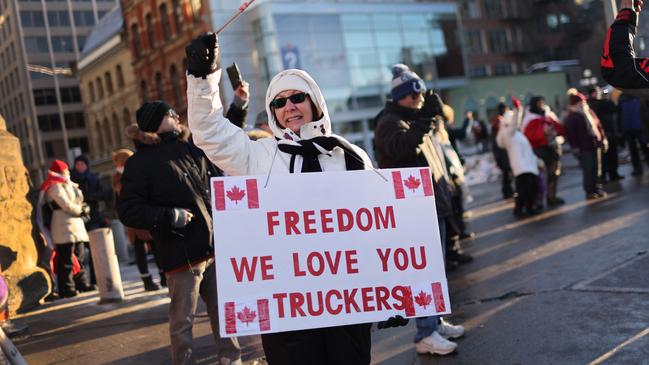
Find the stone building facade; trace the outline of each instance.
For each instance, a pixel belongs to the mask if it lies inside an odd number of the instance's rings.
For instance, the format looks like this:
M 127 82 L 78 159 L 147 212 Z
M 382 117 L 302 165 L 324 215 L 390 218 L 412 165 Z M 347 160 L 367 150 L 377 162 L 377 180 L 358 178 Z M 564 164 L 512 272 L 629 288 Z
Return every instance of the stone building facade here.
M 93 171 L 102 175 L 106 175 L 112 171 L 111 152 L 119 148 L 133 148 L 132 142 L 125 136 L 124 128 L 135 121 L 135 112 L 139 106 L 136 78 L 132 65 L 131 51 L 128 47 L 123 29 L 123 23 L 121 9 L 117 7 L 107 14 L 93 30 L 88 39 L 79 63 L 79 75 L 89 146 L 89 154 Z

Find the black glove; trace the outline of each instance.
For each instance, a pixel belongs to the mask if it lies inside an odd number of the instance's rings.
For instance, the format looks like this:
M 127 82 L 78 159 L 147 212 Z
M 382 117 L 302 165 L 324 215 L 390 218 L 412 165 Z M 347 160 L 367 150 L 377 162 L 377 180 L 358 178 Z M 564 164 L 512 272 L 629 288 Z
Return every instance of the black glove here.
M 395 327 L 399 327 L 407 325 L 409 321 L 410 320 L 402 317 L 403 316 L 398 315 L 393 317 L 388 318 L 388 320 L 384 321 L 378 322 L 377 327 L 379 329 L 383 329 Z
M 439 95 L 430 89 L 425 92 L 424 98 L 424 102 L 423 106 L 419 111 L 419 117 L 422 119 L 431 119 L 436 116 L 442 116 L 443 112 L 443 103 Z
M 192 42 L 186 47 L 187 65 L 187 69 L 188 73 L 196 77 L 200 77 L 204 78 L 218 69 L 217 62 L 218 44 L 216 34 L 211 32 L 207 32 L 192 40 Z

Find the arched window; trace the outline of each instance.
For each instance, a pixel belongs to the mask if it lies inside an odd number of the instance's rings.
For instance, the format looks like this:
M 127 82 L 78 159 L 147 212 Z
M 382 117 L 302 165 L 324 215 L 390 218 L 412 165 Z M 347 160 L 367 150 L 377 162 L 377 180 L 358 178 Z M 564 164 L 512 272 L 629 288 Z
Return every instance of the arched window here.
M 126 129 L 131 123 L 131 116 L 129 110 L 126 108 L 124 108 L 123 113 L 123 126 L 121 130 L 121 133 L 124 138 L 126 137 Z
M 100 77 L 97 77 L 96 79 L 97 93 L 97 97 L 100 99 L 104 97 L 104 92 L 102 80 Z
M 156 88 L 157 96 L 158 100 L 164 100 L 164 96 L 163 83 L 162 76 L 160 72 L 157 72 L 155 75 Z
M 102 152 L 107 153 L 112 148 L 114 144 L 113 141 L 111 127 L 108 118 L 105 118 L 103 122 L 103 130 L 104 144 L 105 150 Z
M 181 0 L 172 0 L 172 12 L 174 20 L 175 32 L 177 34 L 181 33 L 182 21 L 182 17 L 183 13 L 181 4 Z
M 153 26 L 153 20 L 151 14 L 149 13 L 150 14 L 146 14 L 145 18 L 146 24 L 146 28 L 147 36 L 149 44 L 149 48 L 154 48 L 155 46 L 155 40 L 154 35 L 155 37 Z
M 112 128 L 114 135 L 114 140 L 116 145 L 115 147 L 122 144 L 122 139 L 121 126 L 120 121 L 116 113 L 113 113 L 112 116 L 113 121 L 112 124 Z
M 112 77 L 109 71 L 106 71 L 104 76 L 106 85 L 107 93 L 108 95 L 112 95 L 114 90 L 113 87 Z
M 164 3 L 159 6 L 159 11 L 162 27 L 164 39 L 167 40 L 171 37 L 171 32 L 168 13 L 167 6 L 168 5 Z
M 95 93 L 94 84 L 91 80 L 88 84 L 88 89 L 90 97 L 90 101 L 93 102 L 97 101 L 96 100 Z
M 181 90 L 177 69 L 174 63 L 170 67 L 170 77 L 174 99 L 175 107 L 178 109 L 183 109 L 179 107 L 183 104 Z
M 141 53 L 141 41 L 137 23 L 133 23 L 131 26 L 131 30 L 132 42 L 134 53 L 137 57 L 139 57 Z
M 101 129 L 101 125 L 100 121 L 95 122 L 97 123 L 93 122 L 89 124 L 95 128 L 92 128 L 93 134 L 93 140 L 96 145 L 95 152 L 96 156 L 100 156 L 102 155 L 105 148 L 104 141 L 102 135 Z
M 121 65 L 117 65 L 116 67 L 116 71 L 117 83 L 118 88 L 120 88 L 124 87 L 125 82 L 124 81 L 123 71 L 122 70 Z
M 142 100 L 143 103 L 149 101 L 149 97 L 147 84 L 145 80 L 142 80 L 140 84 L 140 96 Z

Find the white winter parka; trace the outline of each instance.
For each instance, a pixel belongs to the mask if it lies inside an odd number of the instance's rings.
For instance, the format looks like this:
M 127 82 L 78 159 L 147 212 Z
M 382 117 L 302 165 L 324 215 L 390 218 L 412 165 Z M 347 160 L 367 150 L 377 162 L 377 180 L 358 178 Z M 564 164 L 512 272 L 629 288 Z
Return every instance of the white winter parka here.
M 60 244 L 80 242 L 89 242 L 89 238 L 83 221 L 80 217 L 84 200 L 83 195 L 77 184 L 69 181 L 63 183 L 57 183 L 53 185 L 46 191 L 46 202 L 55 202 L 60 209 L 54 209 L 51 222 L 51 236 L 54 244 Z
M 219 83 L 221 76 L 221 69 L 203 79 L 187 74 L 188 123 L 196 145 L 203 150 L 208 158 L 230 176 L 264 174 L 273 173 L 289 173 L 291 155 L 278 149 L 278 143 L 298 144 L 294 141 L 322 136 L 333 136 L 349 144 L 345 139 L 332 133 L 331 123 L 324 98 L 317 84 L 307 73 L 301 70 L 292 69 L 280 72 L 269 84 L 265 103 L 270 127 L 275 138 L 263 138 L 252 142 L 243 130 L 229 122 L 223 115 L 223 108 L 219 95 Z M 300 137 L 287 128 L 282 128 L 277 122 L 269 106 L 274 97 L 281 91 L 281 87 L 287 78 L 300 78 L 304 86 L 297 89 L 308 94 L 324 117 L 319 120 L 301 126 Z M 324 153 L 319 155 L 318 159 L 323 171 L 339 171 L 346 170 L 343 148 L 335 147 L 330 154 Z M 371 168 L 372 162 L 366 152 L 356 145 L 350 146 L 363 160 L 366 169 Z M 301 171 L 303 158 L 298 155 L 295 160 L 294 171 Z
M 519 129 L 521 117 L 521 111 L 508 111 L 504 114 L 502 123 L 497 134 L 496 141 L 499 147 L 506 149 L 514 177 L 526 173 L 539 174 L 538 163 L 537 157 L 534 153 L 528 140 Z

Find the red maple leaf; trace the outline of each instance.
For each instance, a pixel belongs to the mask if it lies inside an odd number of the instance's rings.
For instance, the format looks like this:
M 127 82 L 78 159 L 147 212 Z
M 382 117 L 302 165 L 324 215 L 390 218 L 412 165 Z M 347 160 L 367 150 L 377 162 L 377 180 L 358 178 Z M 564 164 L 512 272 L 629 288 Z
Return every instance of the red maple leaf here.
M 255 319 L 256 315 L 256 311 L 254 311 L 250 310 L 247 306 L 244 306 L 243 310 L 239 312 L 237 312 L 237 318 L 247 326 Z
M 245 195 L 245 190 L 240 189 L 235 185 L 231 190 L 227 191 L 227 197 L 231 200 L 235 202 L 235 204 L 238 204 L 238 201 L 242 199 Z
M 406 188 L 410 189 L 414 192 L 420 185 L 421 181 L 410 175 L 408 179 L 404 181 L 404 186 L 405 184 Z
M 417 304 L 425 309 L 432 301 L 432 297 L 431 295 L 426 293 L 422 291 L 415 297 L 415 301 Z

